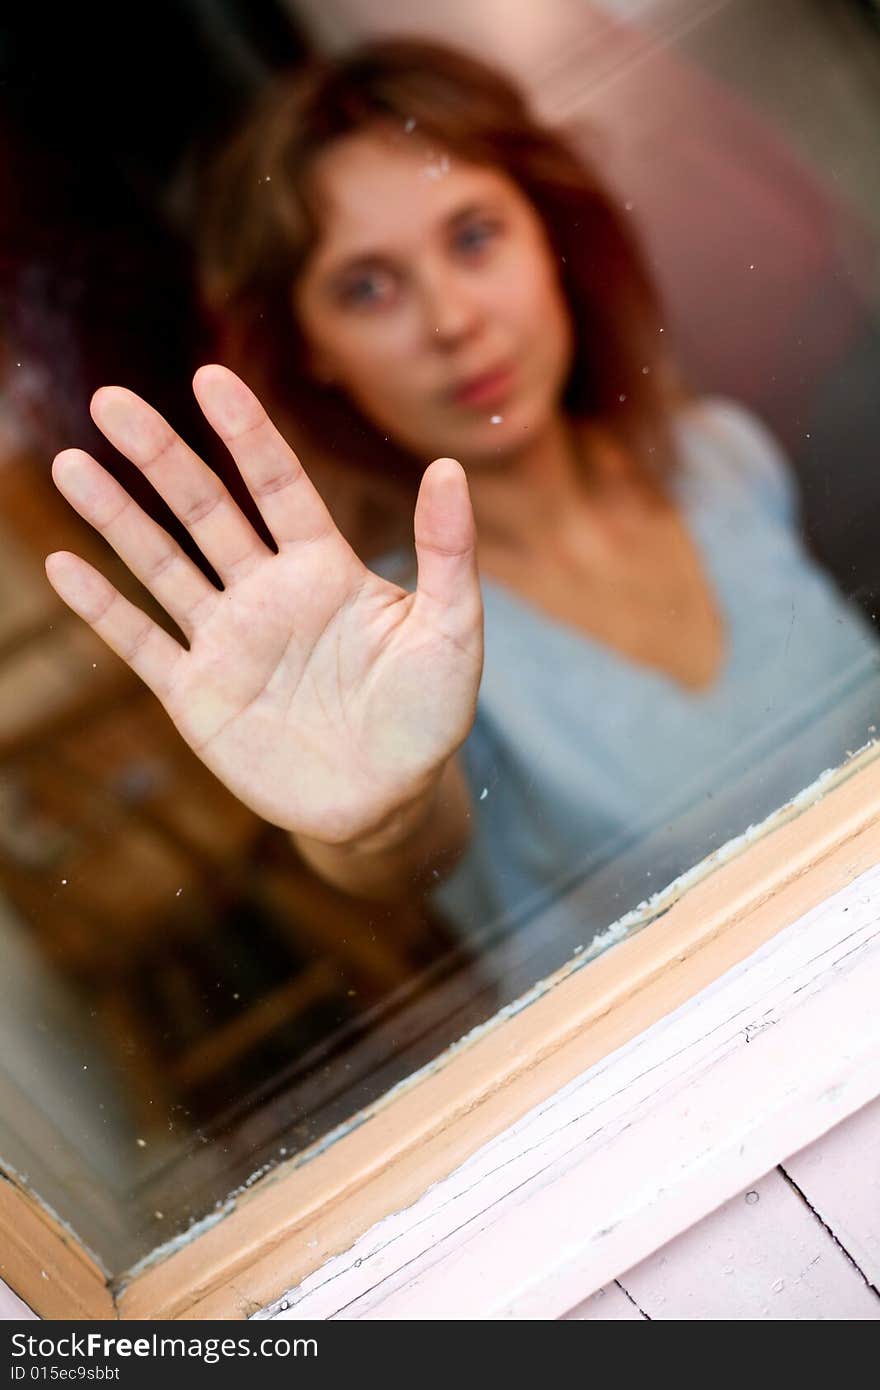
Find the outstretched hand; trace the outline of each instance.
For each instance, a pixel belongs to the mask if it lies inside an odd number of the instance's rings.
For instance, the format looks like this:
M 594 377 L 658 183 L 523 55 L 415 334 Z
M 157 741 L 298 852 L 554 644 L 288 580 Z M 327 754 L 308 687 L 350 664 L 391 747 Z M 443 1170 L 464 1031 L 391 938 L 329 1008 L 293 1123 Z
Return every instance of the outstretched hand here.
M 184 647 L 123 596 L 90 564 L 68 551 L 47 556 L 46 573 L 56 592 L 152 689 L 187 742 L 231 792 L 269 822 L 316 840 L 338 845 L 368 834 L 394 812 L 427 790 L 472 727 L 482 664 L 482 610 L 475 554 L 475 531 L 465 475 L 455 460 L 436 459 L 423 476 L 414 514 L 419 586 L 413 595 L 371 573 L 339 533 L 320 495 L 252 392 L 230 370 L 214 365 L 200 368 L 193 385 L 201 410 L 232 455 L 279 549 L 277 554 L 266 546 L 219 480 L 149 404 L 124 388 L 104 387 L 92 398 L 92 418 L 108 440 L 140 469 L 186 527 L 223 582 L 220 591 L 89 454 L 68 448 L 53 461 L 53 481 L 75 510 L 98 530 L 173 619 L 189 643 Z

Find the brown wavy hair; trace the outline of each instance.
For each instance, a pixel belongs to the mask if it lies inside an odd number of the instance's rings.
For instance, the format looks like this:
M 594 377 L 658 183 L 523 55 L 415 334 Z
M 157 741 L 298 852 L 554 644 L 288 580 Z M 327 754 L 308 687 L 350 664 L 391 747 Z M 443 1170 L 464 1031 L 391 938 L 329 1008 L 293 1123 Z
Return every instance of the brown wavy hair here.
M 204 189 L 201 258 L 203 295 L 216 329 L 218 355 L 247 379 L 287 428 L 314 475 L 317 469 L 339 523 L 365 550 L 399 538 L 390 533 L 411 525 L 412 502 L 424 464 L 379 433 L 343 392 L 316 379 L 310 371 L 306 346 L 292 307 L 292 289 L 321 233 L 321 212 L 311 178 L 317 158 L 336 140 L 371 127 L 390 125 L 418 132 L 465 160 L 502 169 L 529 198 L 544 223 L 571 312 L 575 347 L 563 404 L 569 417 L 600 425 L 621 444 L 633 474 L 658 492 L 673 462 L 666 419 L 674 380 L 661 337 L 660 303 L 627 216 L 568 138 L 537 120 L 519 89 L 505 76 L 475 58 L 445 46 L 413 39 L 371 41 L 343 57 L 319 61 L 277 82 L 213 167 Z M 347 482 L 349 509 L 341 504 Z

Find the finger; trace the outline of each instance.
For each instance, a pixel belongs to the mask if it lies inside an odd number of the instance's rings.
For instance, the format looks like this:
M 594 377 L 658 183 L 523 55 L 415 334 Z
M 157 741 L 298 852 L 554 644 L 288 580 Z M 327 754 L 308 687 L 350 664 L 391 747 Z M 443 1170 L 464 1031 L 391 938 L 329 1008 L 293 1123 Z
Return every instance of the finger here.
M 132 392 L 120 387 L 102 387 L 91 400 L 92 419 L 109 441 L 141 470 L 193 536 L 197 544 L 225 582 L 244 575 L 271 554 L 218 478 L 175 432 L 156 410 Z
M 415 510 L 415 541 L 418 565 L 416 604 L 456 615 L 465 625 L 477 621 L 482 608 L 476 554 L 476 531 L 466 478 L 462 466 L 453 459 L 438 459 L 431 464 L 423 475 Z
M 218 591 L 159 525 L 146 515 L 114 478 L 89 455 L 81 450 L 71 449 L 62 452 L 54 460 L 52 474 L 56 486 L 78 513 L 104 537 L 139 580 L 143 583 L 189 638 L 193 635 L 197 622 L 208 613 L 220 597 Z
M 218 363 L 199 368 L 194 378 L 193 389 L 205 417 L 230 451 L 278 545 L 312 540 L 332 534 L 336 529 L 328 510 L 295 454 L 278 431 L 255 395 L 233 372 Z
M 45 564 L 48 579 L 58 595 L 145 683 L 162 702 L 168 698 L 178 663 L 186 654 L 184 649 L 161 628 L 120 594 L 99 572 L 79 557 L 67 552 L 54 552 L 47 557 Z

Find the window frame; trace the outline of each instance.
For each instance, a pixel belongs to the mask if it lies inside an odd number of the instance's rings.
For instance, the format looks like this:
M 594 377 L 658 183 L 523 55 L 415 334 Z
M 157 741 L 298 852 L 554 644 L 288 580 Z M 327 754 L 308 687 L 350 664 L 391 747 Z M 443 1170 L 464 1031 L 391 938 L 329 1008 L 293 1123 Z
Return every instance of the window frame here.
M 381 1220 L 411 1204 L 485 1144 L 581 1073 L 685 1003 L 802 916 L 880 860 L 880 744 L 872 744 L 810 787 L 736 842 L 686 875 L 668 907 L 661 902 L 651 922 L 594 960 L 576 958 L 330 1135 L 271 1171 L 188 1234 L 159 1248 L 129 1274 L 113 1280 L 64 1224 L 9 1174 L 0 1184 L 0 1223 L 8 1243 L 0 1276 L 39 1315 L 52 1318 L 187 1319 L 240 1320 L 262 1310 Z
M 872 1151 L 880 1129 L 880 865 L 875 865 L 798 919 L 709 987 L 543 1101 L 406 1208 L 379 1223 L 256 1316 L 262 1320 L 544 1320 L 568 1317 L 601 1289 L 617 1297 L 613 1280 L 637 1299 L 647 1260 L 663 1249 L 673 1277 L 685 1243 L 684 1274 L 696 1248 L 703 1247 L 703 1275 L 716 1284 L 722 1261 L 711 1237 L 723 1210 L 753 1187 L 750 1203 L 791 1181 L 798 1190 L 806 1224 L 824 1222 L 825 1260 L 841 1259 L 834 1283 L 848 1281 L 852 1307 L 875 1317 L 879 1263 L 871 1240 Z M 853 1126 L 844 1124 L 828 1149 L 821 1138 L 864 1109 L 856 1125 L 864 1140 L 851 1149 Z M 791 1288 L 802 1282 L 805 1256 L 792 1248 Z M 737 1317 L 733 1282 L 715 1292 Z M 744 1214 L 723 1219 L 730 1239 L 743 1225 Z M 825 1177 L 797 1188 L 809 1172 L 811 1156 Z M 803 1297 L 800 1314 L 814 1316 L 815 1304 Z M 767 1215 L 757 1216 L 758 1226 L 767 1236 Z M 847 1253 L 832 1250 L 838 1236 Z M 850 1167 L 841 1170 L 842 1149 Z

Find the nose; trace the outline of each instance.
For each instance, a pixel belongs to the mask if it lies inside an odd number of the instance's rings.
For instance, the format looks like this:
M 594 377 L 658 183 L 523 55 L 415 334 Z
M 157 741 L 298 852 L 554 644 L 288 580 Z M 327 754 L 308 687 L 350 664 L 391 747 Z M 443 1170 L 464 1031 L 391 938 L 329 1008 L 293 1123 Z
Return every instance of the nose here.
M 450 352 L 479 332 L 483 319 L 482 311 L 473 287 L 468 285 L 462 276 L 454 273 L 435 273 L 423 282 L 422 295 L 425 328 L 431 344 L 442 352 Z

